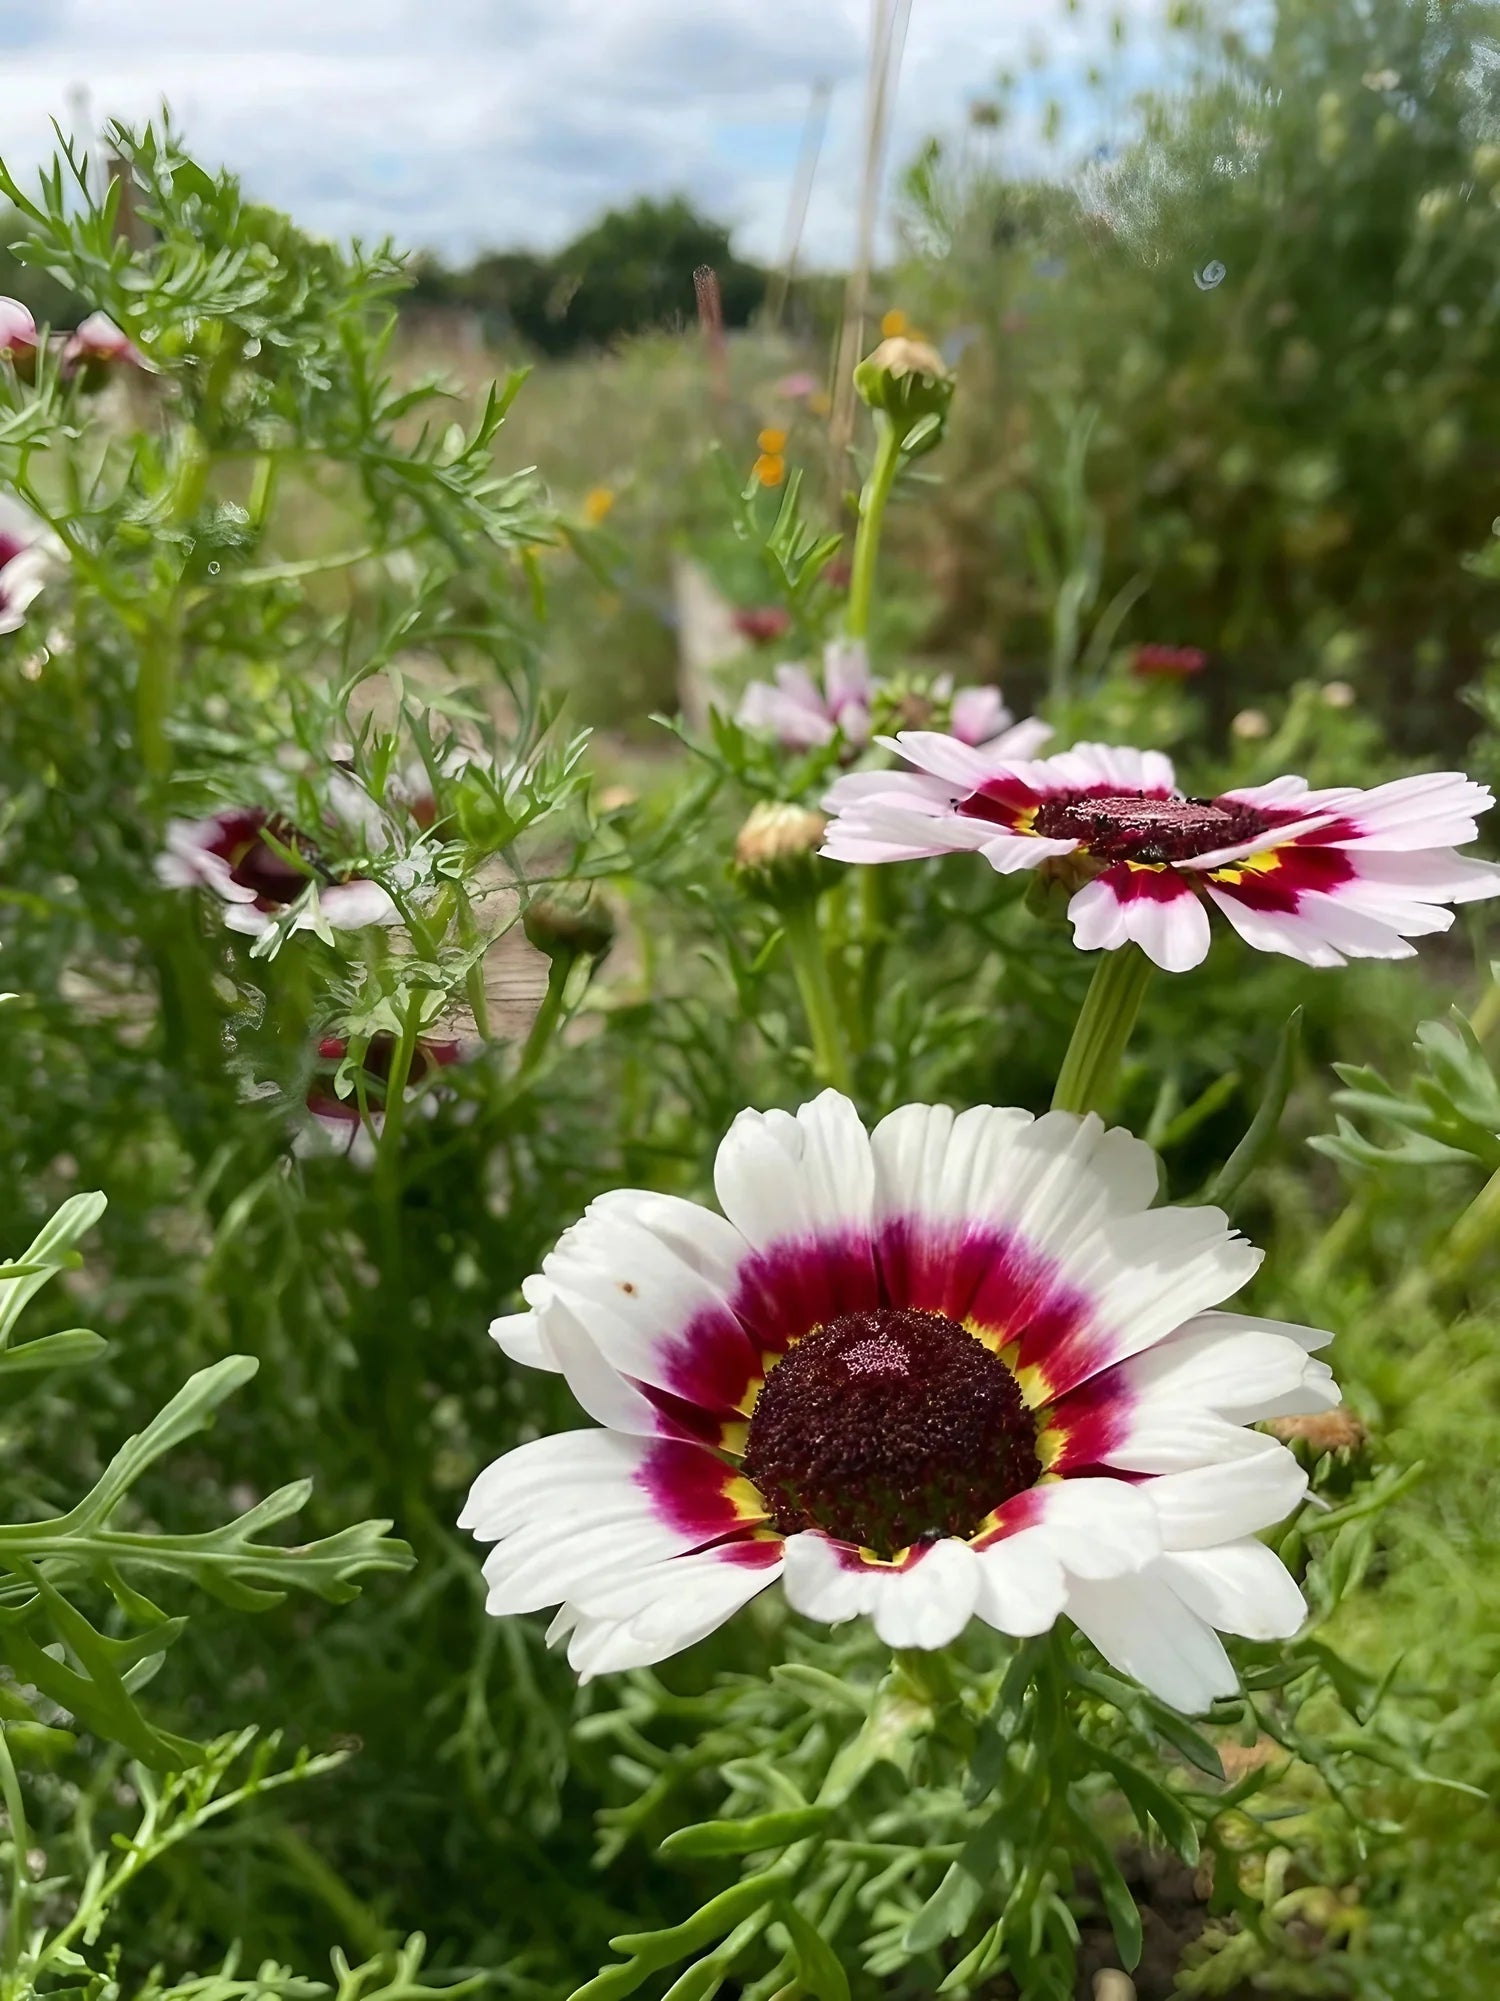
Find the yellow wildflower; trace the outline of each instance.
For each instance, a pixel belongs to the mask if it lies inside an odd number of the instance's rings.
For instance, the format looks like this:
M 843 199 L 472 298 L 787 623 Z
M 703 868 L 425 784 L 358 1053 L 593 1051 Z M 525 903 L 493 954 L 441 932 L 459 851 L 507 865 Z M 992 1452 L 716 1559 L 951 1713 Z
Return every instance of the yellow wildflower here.
M 785 429 L 777 427 L 766 427 L 759 432 L 757 441 L 760 452 L 765 455 L 778 456 L 784 453 L 789 436 Z
M 753 475 L 763 487 L 772 488 L 780 486 L 784 482 L 785 472 L 785 462 L 783 456 L 778 453 L 763 453 L 756 460 L 753 467 Z
M 585 496 L 583 504 L 584 517 L 590 525 L 599 525 L 613 509 L 616 497 L 613 489 L 602 485 L 591 488 Z

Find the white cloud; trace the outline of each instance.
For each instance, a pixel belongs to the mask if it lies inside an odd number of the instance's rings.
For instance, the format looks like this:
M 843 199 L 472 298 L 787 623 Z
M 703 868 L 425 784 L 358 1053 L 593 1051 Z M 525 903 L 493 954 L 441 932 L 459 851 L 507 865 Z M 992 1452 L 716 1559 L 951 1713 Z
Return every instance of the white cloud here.
M 39 162 L 51 150 L 50 115 L 68 123 L 83 91 L 92 117 L 145 118 L 166 98 L 200 158 L 240 171 L 254 195 L 290 209 L 305 226 L 331 236 L 386 234 L 461 256 L 481 247 L 559 242 L 613 201 L 680 190 L 739 227 L 742 248 L 768 258 L 777 248 L 810 85 L 822 77 L 835 84 L 832 115 L 808 230 L 812 257 L 841 263 L 849 254 L 859 167 L 863 48 L 869 0 L 807 0 L 797 9 L 758 0 L 219 0 L 0 0 L 0 150 L 14 172 Z M 931 130 L 958 126 L 970 100 L 989 91 L 1001 66 L 1020 67 L 1040 40 L 1064 63 L 1107 50 L 1103 13 L 1060 21 L 1052 0 L 915 0 L 891 151 L 898 162 Z M 1129 11 L 1144 18 L 1155 0 L 1129 0 Z

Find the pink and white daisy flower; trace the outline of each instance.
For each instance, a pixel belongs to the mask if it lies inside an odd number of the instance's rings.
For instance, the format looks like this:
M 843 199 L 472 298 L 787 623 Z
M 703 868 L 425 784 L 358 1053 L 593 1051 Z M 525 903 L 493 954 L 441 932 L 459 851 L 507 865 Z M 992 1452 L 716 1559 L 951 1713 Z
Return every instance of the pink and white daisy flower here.
M 1218 1631 L 1268 1639 L 1294 1632 L 1305 1612 L 1295 1583 L 1255 1535 L 1298 1503 L 1306 1477 L 1287 1448 L 1247 1427 L 1268 1416 L 1327 1408 L 1339 1400 L 1313 1331 L 1213 1310 L 1252 1276 L 1260 1257 L 1214 1208 L 1155 1208 L 1158 1161 L 1146 1145 L 1088 1115 L 908 1105 L 867 1133 L 850 1101 L 830 1090 L 797 1112 L 742 1112 L 719 1148 L 714 1176 L 721 1213 L 672 1195 L 620 1190 L 596 1200 L 521 1289 L 529 1310 L 494 1322 L 491 1334 L 514 1361 L 560 1373 L 595 1426 L 523 1443 L 477 1477 L 460 1522 L 487 1544 L 488 1610 L 497 1616 L 561 1606 L 552 1628 L 582 1676 L 655 1663 L 701 1639 L 779 1577 L 796 1611 L 832 1623 L 867 1613 L 890 1646 L 940 1648 L 975 1618 L 1008 1635 L 1040 1634 L 1066 1612 L 1110 1660 L 1183 1710 L 1199 1710 L 1238 1685 Z
M 8 296 L 0 296 L 0 358 L 21 362 L 34 358 L 39 342 L 38 330 L 32 312 L 21 302 Z
M 17 498 L 0 492 L 0 636 L 17 630 L 24 624 L 28 610 L 60 565 L 66 561 L 66 549 L 54 532 Z
M 319 913 L 336 930 L 400 922 L 399 913 L 387 890 L 368 878 L 338 877 L 328 868 L 315 843 L 283 817 L 262 807 L 232 807 L 199 820 L 176 819 L 167 824 L 165 849 L 156 862 L 157 879 L 170 887 L 207 887 L 225 904 L 225 923 L 232 931 L 256 937 L 269 930 L 316 885 L 316 912 L 310 904 L 298 910 L 290 925 L 293 930 L 315 929 Z M 300 866 L 278 850 L 289 849 L 302 858 Z
M 1297 776 L 1208 798 L 1186 796 L 1177 789 L 1171 762 L 1161 753 L 1086 743 L 1044 760 L 1020 761 L 993 745 L 979 752 L 942 733 L 905 732 L 887 742 L 916 769 L 850 776 L 836 782 L 823 803 L 831 818 L 823 854 L 848 863 L 890 862 L 956 851 L 978 851 L 1000 874 L 1059 864 L 1073 880 L 1086 877 L 1067 906 L 1080 950 L 1112 950 L 1133 941 L 1161 968 L 1181 972 L 1201 963 L 1210 945 L 1209 906 L 1215 906 L 1248 944 L 1317 966 L 1340 965 L 1349 957 L 1412 957 L 1411 938 L 1449 929 L 1455 904 L 1500 894 L 1500 868 L 1456 851 L 1477 836 L 1476 815 L 1494 803 L 1490 791 L 1459 773 L 1420 774 L 1364 790 L 1352 787 L 1313 791 Z
M 736 718 L 742 728 L 771 735 L 787 749 L 804 750 L 831 744 L 840 734 L 852 748 L 862 748 L 869 740 L 872 726 L 871 709 L 875 687 L 863 642 L 840 639 L 826 645 L 821 684 L 801 663 L 785 663 L 775 668 L 773 683 L 753 682 L 744 691 Z
M 828 745 L 841 735 L 852 752 L 870 743 L 875 705 L 889 686 L 873 677 L 863 642 L 839 639 L 826 646 L 821 687 L 807 668 L 795 662 L 776 667 L 774 684 L 754 681 L 746 689 L 736 718 L 742 728 L 771 734 L 785 749 L 802 750 Z M 1017 724 L 996 686 L 964 687 L 955 693 L 951 676 L 944 674 L 932 682 L 931 697 L 915 697 L 918 713 L 925 717 L 935 705 L 948 705 L 954 735 L 962 742 L 1012 757 L 1030 757 L 1051 737 L 1051 727 L 1034 718 Z
M 95 311 L 84 319 L 65 340 L 62 347 L 61 364 L 65 377 L 86 369 L 128 365 L 149 370 L 151 365 L 147 358 L 112 319 L 102 311 Z
M 293 1138 L 293 1151 L 301 1158 L 340 1156 L 361 1169 L 373 1166 L 384 1125 L 384 1099 L 396 1046 L 393 1035 L 383 1031 L 370 1038 L 361 1066 L 370 1082 L 367 1088 L 368 1119 L 361 1116 L 357 1094 L 339 1098 L 331 1074 L 318 1077 L 309 1087 L 304 1098 L 308 1119 Z M 463 1060 L 467 1050 L 458 1039 L 422 1039 L 417 1043 L 408 1075 L 407 1092 L 421 1091 L 439 1071 Z M 338 1066 L 348 1053 L 348 1041 L 339 1037 L 324 1037 L 318 1044 L 319 1059 L 326 1065 Z M 425 1102 L 435 1110 L 434 1096 L 428 1090 Z

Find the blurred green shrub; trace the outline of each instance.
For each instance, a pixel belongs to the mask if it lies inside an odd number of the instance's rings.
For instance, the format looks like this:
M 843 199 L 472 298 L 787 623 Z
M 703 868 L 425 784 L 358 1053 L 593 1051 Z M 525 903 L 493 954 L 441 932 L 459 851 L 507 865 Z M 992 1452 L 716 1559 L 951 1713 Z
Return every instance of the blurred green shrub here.
M 481 255 L 466 270 L 450 271 L 430 257 L 416 263 L 413 302 L 465 307 L 480 314 L 493 338 L 518 338 L 543 354 L 556 355 L 609 345 L 625 337 L 678 325 L 694 311 L 694 270 L 711 265 L 718 275 L 726 325 L 745 326 L 764 299 L 767 274 L 733 254 L 729 230 L 697 213 L 680 195 L 666 200 L 639 199 L 626 208 L 612 210 L 558 251 L 550 255 L 521 251 Z
M 947 483 L 918 554 L 941 595 L 931 639 L 1032 685 L 1047 653 L 1051 596 L 1029 560 L 1018 491 L 1046 511 L 1054 468 L 1082 411 L 1097 412 L 1085 479 L 1102 524 L 1101 602 L 1144 578 L 1126 636 L 1207 648 L 1216 720 L 1306 675 L 1353 681 L 1406 744 L 1452 745 L 1463 717 L 1451 698 L 1474 674 L 1498 622 L 1494 589 L 1454 568 L 1495 513 L 1493 442 L 1500 416 L 1500 127 L 1492 84 L 1500 10 L 1489 0 L 1426 8 L 1403 0 L 1278 0 L 1264 34 L 1207 33 L 1196 10 L 1179 9 L 1179 85 L 1143 99 L 1138 135 L 1117 155 L 1095 160 L 1071 188 L 1007 177 L 980 132 L 958 154 L 933 141 L 906 176 L 903 304 L 960 350 L 966 419 L 942 460 Z

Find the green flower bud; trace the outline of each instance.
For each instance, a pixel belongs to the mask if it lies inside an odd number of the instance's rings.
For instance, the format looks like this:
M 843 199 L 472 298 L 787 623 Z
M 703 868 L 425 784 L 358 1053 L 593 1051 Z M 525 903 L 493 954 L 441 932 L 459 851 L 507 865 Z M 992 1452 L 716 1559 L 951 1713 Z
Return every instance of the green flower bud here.
M 886 339 L 854 369 L 854 383 L 859 394 L 871 408 L 885 413 L 901 438 L 904 450 L 913 455 L 930 450 L 940 441 L 955 387 L 954 377 L 936 350 L 923 341 L 901 335 Z
M 603 900 L 585 897 L 580 901 L 544 895 L 531 900 L 522 914 L 523 930 L 530 943 L 549 958 L 585 956 L 599 960 L 609 951 L 615 936 L 615 922 Z
M 829 880 L 829 868 L 819 855 L 827 823 L 823 813 L 789 803 L 762 801 L 754 807 L 736 838 L 734 852 L 735 871 L 745 887 L 776 905 L 816 897 Z

